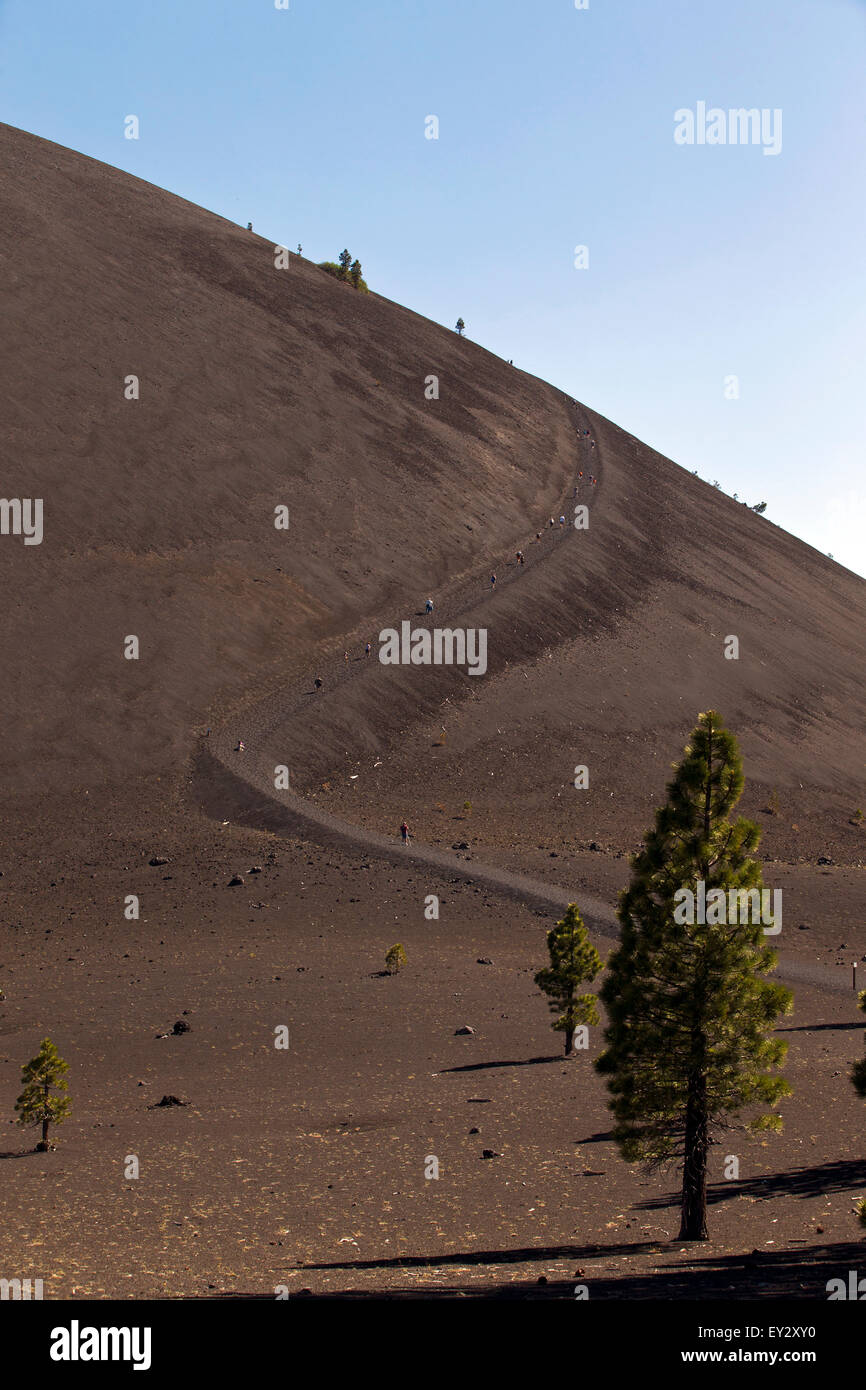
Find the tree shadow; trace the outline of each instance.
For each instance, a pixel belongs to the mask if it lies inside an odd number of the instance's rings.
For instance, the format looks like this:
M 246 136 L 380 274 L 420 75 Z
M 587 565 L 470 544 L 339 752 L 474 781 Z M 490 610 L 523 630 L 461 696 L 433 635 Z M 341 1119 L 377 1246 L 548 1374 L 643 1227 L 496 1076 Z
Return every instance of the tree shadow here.
M 808 1032 L 831 1031 L 845 1031 L 860 1030 L 864 1029 L 864 1022 L 854 1022 L 813 1024 L 778 1028 L 774 1030 L 781 1033 L 803 1031 Z
M 625 1256 L 661 1251 L 666 1248 L 668 1242 L 640 1241 L 607 1245 L 570 1243 L 557 1245 L 524 1247 L 509 1249 L 491 1249 L 418 1255 L 389 1256 L 378 1259 L 304 1263 L 300 1268 L 311 1270 L 345 1269 L 350 1270 L 441 1268 L 453 1265 L 489 1265 L 547 1261 L 553 1259 L 572 1259 Z
M 40 1151 L 34 1147 L 33 1148 L 13 1151 L 0 1151 L 0 1160 L 12 1159 L 36 1156 Z
M 525 1059 L 509 1061 L 498 1061 L 469 1064 L 441 1069 L 441 1074 L 473 1072 L 499 1068 L 529 1066 L 557 1062 L 557 1061 L 566 1062 L 570 1060 L 562 1054 L 548 1056 L 542 1056 Z
M 710 1186 L 707 1196 L 708 1206 L 740 1196 L 751 1196 L 761 1198 L 784 1196 L 807 1198 L 841 1191 L 866 1184 L 866 1159 L 827 1162 L 811 1168 L 802 1168 L 740 1180 L 732 1180 Z M 679 1204 L 681 1197 L 678 1192 L 661 1197 L 648 1199 L 636 1205 L 635 1210 L 647 1210 L 671 1207 Z M 861 1244 L 861 1258 L 866 1252 Z

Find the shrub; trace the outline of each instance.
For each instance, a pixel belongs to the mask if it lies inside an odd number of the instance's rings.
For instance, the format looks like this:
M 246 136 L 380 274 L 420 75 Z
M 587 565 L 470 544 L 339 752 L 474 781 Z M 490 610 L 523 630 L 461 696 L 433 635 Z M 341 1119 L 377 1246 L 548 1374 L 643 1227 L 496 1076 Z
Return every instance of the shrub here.
M 398 973 L 402 966 L 406 964 L 406 954 L 402 944 L 397 943 L 390 948 L 386 954 L 385 959 L 385 964 L 388 974 L 391 975 Z
M 318 267 L 335 278 L 363 293 L 369 293 L 369 288 L 362 276 L 362 269 L 360 261 L 352 259 L 350 253 L 344 250 L 339 259 L 339 263 L 327 261 L 318 263 Z

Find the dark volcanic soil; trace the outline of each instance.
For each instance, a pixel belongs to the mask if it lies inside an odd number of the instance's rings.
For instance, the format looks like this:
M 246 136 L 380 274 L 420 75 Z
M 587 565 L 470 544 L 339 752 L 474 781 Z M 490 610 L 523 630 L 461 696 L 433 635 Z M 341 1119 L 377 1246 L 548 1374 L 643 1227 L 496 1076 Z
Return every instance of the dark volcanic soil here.
M 43 545 L 0 536 L 4 804 L 0 813 L 0 1152 L 0 1274 L 44 1278 L 47 1295 L 91 1298 L 315 1292 L 517 1294 L 649 1298 L 825 1296 L 825 1282 L 863 1263 L 854 1201 L 866 1192 L 862 1107 L 847 1076 L 864 1043 L 851 966 L 866 976 L 864 774 L 866 584 L 549 386 L 379 296 L 358 296 L 301 259 L 277 273 L 272 246 L 213 215 L 97 163 L 0 125 L 0 167 L 11 205 L 0 227 L 3 266 L 5 495 L 45 498 Z M 566 1062 L 532 975 L 545 962 L 544 935 L 567 901 L 577 900 L 603 954 L 612 948 L 616 896 L 698 712 L 714 705 L 741 740 L 748 781 L 742 809 L 763 825 L 764 882 L 785 892 L 779 968 L 794 989 L 784 1134 L 756 1142 L 734 1127 L 713 1152 L 709 1243 L 677 1244 L 676 1173 L 645 1175 L 617 1157 L 603 1087 L 591 1067 L 602 1040 Z M 379 630 L 422 617 L 429 593 L 436 624 L 487 629 L 489 670 L 385 667 L 376 660 Z M 46 1155 L 13 1122 L 21 1066 L 49 1033 L 68 1062 L 73 1114 Z M 586 502 L 589 530 L 546 523 Z M 384 976 L 385 951 L 403 943 L 406 968 Z M 126 374 L 140 375 L 141 400 L 123 400 Z M 440 376 L 440 401 L 424 399 L 427 374 Z M 278 504 L 291 507 L 288 533 L 272 525 Z M 140 637 L 139 661 L 122 657 L 127 635 Z M 273 788 L 278 765 L 290 768 L 290 792 Z M 405 816 L 414 835 L 408 852 L 395 839 Z M 576 765 L 590 768 L 589 790 L 574 789 Z

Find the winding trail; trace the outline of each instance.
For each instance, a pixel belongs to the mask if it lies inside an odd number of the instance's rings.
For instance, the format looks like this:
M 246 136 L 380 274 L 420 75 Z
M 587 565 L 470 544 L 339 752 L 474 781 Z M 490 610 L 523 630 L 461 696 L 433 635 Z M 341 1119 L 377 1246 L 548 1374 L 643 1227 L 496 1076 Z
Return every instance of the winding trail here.
M 614 943 L 620 937 L 615 912 L 608 902 L 583 890 L 572 893 L 544 881 L 414 841 L 405 847 L 397 840 L 343 820 L 291 791 L 274 792 L 271 769 L 251 767 L 255 754 L 251 746 L 242 754 L 233 749 L 238 733 L 226 728 L 203 740 L 193 762 L 192 792 L 201 809 L 212 818 L 345 850 L 401 866 L 426 867 L 473 885 L 481 885 L 498 895 L 547 915 L 556 916 L 577 899 L 582 917 L 592 933 Z M 593 425 L 576 401 L 567 408 L 575 411 L 583 480 L 575 478 L 558 503 L 554 528 L 546 522 L 541 541 L 525 542 L 526 568 L 541 562 L 570 536 L 569 507 L 597 493 L 589 483 L 590 474 L 597 474 L 600 494 L 603 475 L 600 442 L 593 449 L 580 431 Z M 807 984 L 832 993 L 851 994 L 847 974 L 779 951 L 779 967 L 775 976 L 789 983 Z M 441 604 L 437 598 L 435 621 L 450 621 L 490 599 L 488 569 L 484 579 L 466 575 L 449 587 Z M 300 683 L 294 692 L 283 691 L 258 705 L 254 740 L 258 746 L 287 714 L 307 707 L 311 691 Z M 363 660 L 346 663 L 335 655 L 320 668 L 326 676 L 325 692 L 316 702 L 333 697 L 344 683 L 362 677 L 367 663 Z M 514 582 L 523 568 L 513 559 L 497 569 L 497 586 Z M 558 516 L 566 515 L 565 528 L 559 528 Z

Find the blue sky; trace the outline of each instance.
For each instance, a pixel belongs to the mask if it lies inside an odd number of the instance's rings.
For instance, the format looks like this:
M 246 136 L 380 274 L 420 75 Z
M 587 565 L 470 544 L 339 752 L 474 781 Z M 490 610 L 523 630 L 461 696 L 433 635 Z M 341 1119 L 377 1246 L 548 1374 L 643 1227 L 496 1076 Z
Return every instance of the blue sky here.
M 345 245 L 361 259 L 371 288 L 450 327 L 462 315 L 469 337 L 574 395 L 680 463 L 751 502 L 768 501 L 768 517 L 866 575 L 864 439 L 864 299 L 866 3 L 848 0 L 591 0 L 585 10 L 568 0 L 293 0 L 281 11 L 272 0 L 0 1 L 0 118 L 169 189 L 317 259 L 333 259 Z M 781 110 L 781 152 L 766 156 L 761 145 L 674 143 L 674 112 L 707 107 Z M 124 139 L 124 117 L 140 119 L 140 140 Z M 575 246 L 588 246 L 588 269 L 575 269 Z M 425 139 L 427 116 L 439 117 L 439 139 Z

